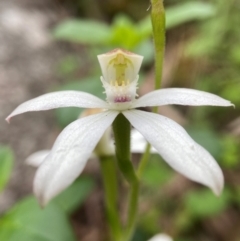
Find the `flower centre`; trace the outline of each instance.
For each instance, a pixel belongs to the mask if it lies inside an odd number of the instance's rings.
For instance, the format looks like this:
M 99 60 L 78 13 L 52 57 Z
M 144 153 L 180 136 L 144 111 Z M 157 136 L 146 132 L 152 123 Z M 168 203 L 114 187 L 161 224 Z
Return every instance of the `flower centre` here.
M 103 75 L 101 79 L 107 97 L 107 101 L 112 104 L 119 104 L 127 102 L 130 102 L 134 100 L 137 94 L 136 95 L 138 77 L 138 73 L 142 60 L 142 56 L 137 55 L 120 49 L 117 49 L 110 52 L 98 56 Z
M 111 85 L 114 86 L 124 86 L 128 84 L 129 84 L 129 79 L 127 79 L 126 75 L 126 71 L 130 64 L 130 68 L 131 68 L 133 72 L 133 65 L 131 61 L 129 59 L 125 58 L 123 54 L 117 54 L 116 58 L 112 59 L 109 63 L 110 66 L 111 64 L 114 70 L 115 68 L 115 72 L 116 80 L 111 80 Z

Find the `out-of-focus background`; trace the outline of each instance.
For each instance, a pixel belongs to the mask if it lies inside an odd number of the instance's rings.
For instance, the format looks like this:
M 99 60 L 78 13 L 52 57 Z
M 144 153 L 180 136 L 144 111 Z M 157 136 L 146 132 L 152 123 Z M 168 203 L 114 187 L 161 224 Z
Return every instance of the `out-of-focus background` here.
M 45 210 L 41 211 L 32 195 L 32 182 L 36 168 L 27 166 L 24 161 L 31 153 L 44 149 L 50 149 L 56 137 L 65 126 L 78 117 L 81 110 L 71 108 L 25 114 L 14 118 L 9 126 L 3 119 L 18 105 L 27 100 L 51 91 L 71 89 L 88 91 L 105 99 L 99 78 L 101 74 L 96 56 L 118 47 L 144 55 L 144 60 L 140 75 L 141 82 L 139 90 L 140 95 L 153 90 L 154 72 L 154 53 L 149 15 L 151 10 L 150 1 L 143 0 L 0 0 L 0 192 L 0 241 L 77 241 L 100 241 L 107 240 L 107 231 L 101 177 L 97 160 L 91 160 L 78 180 L 65 192 L 58 197 Z M 169 233 L 177 241 L 240 241 L 240 96 L 240 15 L 240 2 L 236 0 L 191 0 L 187 1 L 165 0 L 167 23 L 167 40 L 162 87 L 187 87 L 212 92 L 232 101 L 237 108 L 203 107 L 183 107 L 173 106 L 161 107 L 159 111 L 182 125 L 195 140 L 206 148 L 216 159 L 223 170 L 225 178 L 225 189 L 220 197 L 215 197 L 207 188 L 192 182 L 170 169 L 158 155 L 152 155 L 144 175 L 141 189 L 140 210 L 134 241 L 144 241 L 155 234 L 161 232 Z M 126 200 L 127 186 L 122 185 L 119 206 L 123 221 L 126 208 Z M 139 153 L 133 157 L 137 162 L 140 157 Z

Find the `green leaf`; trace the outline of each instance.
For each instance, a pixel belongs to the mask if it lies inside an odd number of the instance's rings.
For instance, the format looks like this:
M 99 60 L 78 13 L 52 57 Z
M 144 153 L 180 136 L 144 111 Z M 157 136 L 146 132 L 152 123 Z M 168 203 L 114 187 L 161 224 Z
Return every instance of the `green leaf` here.
M 208 18 L 214 15 L 216 11 L 215 7 L 213 5 L 206 3 L 193 1 L 195 2 L 188 2 L 179 4 L 169 8 L 166 11 L 166 27 L 168 28 L 172 28 L 184 23 L 195 20 L 200 20 Z
M 228 168 L 237 168 L 239 164 L 239 153 L 240 155 L 239 149 L 240 143 L 237 137 L 232 136 L 228 135 L 230 136 L 224 136 L 224 138 L 222 140 L 222 150 L 221 161 L 220 165 L 223 167 Z
M 201 127 L 197 126 L 194 126 L 187 128 L 187 131 L 190 136 L 199 144 L 209 151 L 216 159 L 220 158 L 222 151 L 221 139 L 220 139 L 219 135 L 209 128 L 204 126 Z
M 2 191 L 7 183 L 10 177 L 12 170 L 14 158 L 13 154 L 10 148 L 2 146 L 0 146 L 0 191 Z
M 210 190 L 205 189 L 201 191 L 192 191 L 186 194 L 184 202 L 186 207 L 186 208 L 191 215 L 198 218 L 210 217 L 218 214 L 227 208 L 228 205 L 231 199 L 231 196 L 229 192 L 225 189 L 223 193 L 222 193 L 220 197 L 215 196 Z
M 53 32 L 55 38 L 72 42 L 91 45 L 100 45 L 126 48 L 133 51 L 140 43 L 150 37 L 152 33 L 152 27 L 150 17 L 147 17 L 138 24 L 135 24 L 128 16 L 121 14 L 115 18 L 111 27 L 103 23 L 91 20 L 92 21 L 86 20 L 74 19 L 65 21 L 57 26 Z M 201 20 L 213 16 L 215 12 L 215 8 L 209 4 L 201 2 L 186 2 L 188 3 L 183 3 L 170 7 L 166 11 L 166 27 L 169 28 L 175 27 L 181 24 L 194 20 Z
M 151 159 L 148 164 L 143 174 L 142 180 L 144 184 L 151 188 L 154 188 L 159 189 L 160 186 L 164 184 L 171 179 L 171 178 L 173 174 L 172 170 L 168 167 L 166 163 L 164 163 L 160 156 L 155 154 L 151 156 Z
M 90 93 L 103 99 L 104 99 L 102 84 L 100 80 L 99 76 L 95 77 L 91 77 L 83 79 L 82 80 L 69 82 L 61 87 L 61 88 L 57 90 L 77 90 Z M 70 107 L 66 107 L 68 108 L 61 108 L 56 110 L 56 113 L 58 124 L 63 128 L 78 118 L 80 114 L 83 110 L 82 108 Z
M 94 187 L 94 182 L 92 178 L 88 177 L 80 177 L 67 189 L 59 195 L 53 200 L 53 203 L 58 205 L 63 211 L 69 214 L 71 214 L 75 209 L 81 205 L 88 196 L 93 189 Z
M 127 15 L 117 15 L 112 25 L 112 34 L 110 42 L 113 46 L 124 48 L 131 50 L 133 50 L 137 45 L 141 43 L 141 42 L 144 38 L 143 37 L 129 17 L 125 16 Z
M 236 83 L 230 84 L 226 85 L 224 89 L 222 90 L 221 95 L 223 98 L 230 99 L 232 102 L 233 103 L 237 105 L 238 104 L 240 104 L 240 97 L 239 93 L 240 83 L 239 81 L 236 81 Z
M 76 240 L 73 233 L 69 223 L 64 213 L 56 205 L 50 204 L 44 209 L 39 208 L 39 206 L 34 197 L 28 197 L 20 202 L 11 210 L 4 216 L 0 220 L 0 240 L 9 241 L 67 241 L 74 241 Z
M 96 21 L 82 20 L 78 19 L 80 20 L 69 20 L 65 21 L 57 26 L 54 31 L 53 33 L 54 37 L 58 39 L 65 40 L 77 43 L 88 44 L 103 44 L 108 42 L 111 35 L 110 27 L 103 23 L 101 23 Z

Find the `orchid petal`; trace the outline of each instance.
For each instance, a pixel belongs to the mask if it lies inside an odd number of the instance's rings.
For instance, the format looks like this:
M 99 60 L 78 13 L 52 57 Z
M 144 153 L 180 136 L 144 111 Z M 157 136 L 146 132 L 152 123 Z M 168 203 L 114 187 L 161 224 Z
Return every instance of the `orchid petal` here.
M 135 129 L 132 129 L 131 132 L 131 152 L 134 153 L 144 153 L 147 145 L 148 144 L 146 140 L 142 135 L 140 132 Z M 153 153 L 157 153 L 157 150 L 151 146 L 150 152 Z
M 115 147 L 113 139 L 111 138 L 111 134 L 112 130 L 110 126 L 104 133 L 97 145 L 94 151 L 94 152 L 96 155 L 97 156 L 114 156 L 115 152 Z
M 157 114 L 135 110 L 123 111 L 123 113 L 130 122 L 146 139 L 159 153 L 168 164 L 174 169 L 192 180 L 203 184 L 211 188 L 216 195 L 220 194 L 222 190 L 224 181 L 222 172 L 216 161 L 214 159 L 206 150 L 195 142 L 180 125 L 168 118 Z
M 18 106 L 6 119 L 9 123 L 11 117 L 27 112 L 32 111 L 37 111 L 53 109 L 63 107 L 72 107 L 95 108 L 108 108 L 108 104 L 106 102 L 91 94 L 79 91 L 61 91 L 57 92 L 54 92 L 46 94 L 43 95 L 25 102 Z
M 27 158 L 25 162 L 27 162 L 25 163 L 31 166 L 38 167 L 42 164 L 44 160 L 50 152 L 50 150 L 42 150 L 38 151 L 32 154 Z
M 104 112 L 82 118 L 73 122 L 64 129 L 55 142 L 51 152 L 45 159 L 44 161 L 37 171 L 34 183 L 34 192 L 42 206 L 46 205 L 49 201 L 72 183 L 82 171 L 92 152 L 105 131 L 112 123 L 119 112 L 113 111 Z
M 147 241 L 173 241 L 173 239 L 169 236 L 165 234 L 158 234 L 156 235 L 149 240 Z
M 220 97 L 216 95 L 206 92 L 192 89 L 182 88 L 165 88 L 167 89 L 162 89 L 153 91 L 143 96 L 136 100 L 133 104 L 132 108 L 151 106 L 171 105 L 172 104 L 182 105 L 199 106 L 234 106 L 231 102 Z

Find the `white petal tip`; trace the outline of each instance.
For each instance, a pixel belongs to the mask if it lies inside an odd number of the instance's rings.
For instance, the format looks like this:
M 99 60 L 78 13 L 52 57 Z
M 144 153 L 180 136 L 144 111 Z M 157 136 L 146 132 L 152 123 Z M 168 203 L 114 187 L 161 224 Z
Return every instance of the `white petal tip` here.
M 34 153 L 27 157 L 27 159 L 25 161 L 26 164 L 34 167 L 38 167 L 42 164 L 44 160 L 50 152 L 50 150 L 40 150 L 42 151 L 38 151 Z
M 226 107 L 231 107 L 231 105 L 234 109 L 235 107 L 235 106 L 231 101 L 225 100 L 225 103 L 221 106 Z
M 9 124 L 10 124 L 10 122 L 11 116 L 9 116 L 4 120 Z
M 44 186 L 44 188 L 39 188 L 39 184 L 38 182 L 43 180 L 39 180 L 35 177 L 33 190 L 35 197 L 36 197 L 41 208 L 45 208 L 51 200 L 57 196 L 61 191 L 53 190 L 50 192 L 47 190 L 48 186 Z M 41 168 L 39 168 L 36 175 L 37 175 L 40 169 Z
M 215 195 L 219 197 L 221 194 L 223 190 L 224 186 L 224 177 L 222 172 L 220 168 L 220 171 L 216 177 L 215 175 L 215 180 L 213 184 L 208 186 L 210 187 L 210 188 Z
M 37 198 L 39 205 L 42 209 L 45 208 L 50 200 L 48 200 L 44 197 L 44 193 L 38 193 L 36 192 L 38 191 L 34 190 L 35 197 Z
M 45 200 L 38 199 L 39 207 L 40 205 L 41 209 L 43 209 L 47 206 L 48 202 L 43 201 Z
M 215 195 L 219 197 L 221 194 L 223 190 L 223 185 L 220 186 L 213 189 L 212 190 Z
M 160 234 L 156 235 L 149 240 L 147 241 L 173 241 L 173 240 L 169 235 L 165 234 Z
M 18 114 L 15 110 L 12 112 L 5 118 L 6 122 L 10 123 L 10 122 L 12 118 L 13 117 L 19 114 L 19 112 Z
M 42 189 L 39 188 L 39 181 L 36 177 L 37 176 L 40 169 L 40 167 L 37 171 L 36 175 L 34 181 L 33 186 L 33 190 L 35 197 L 36 197 L 39 204 L 39 205 L 42 209 L 45 208 L 49 201 L 49 200 L 46 199 L 46 195 L 45 194 L 46 190 L 44 188 Z

